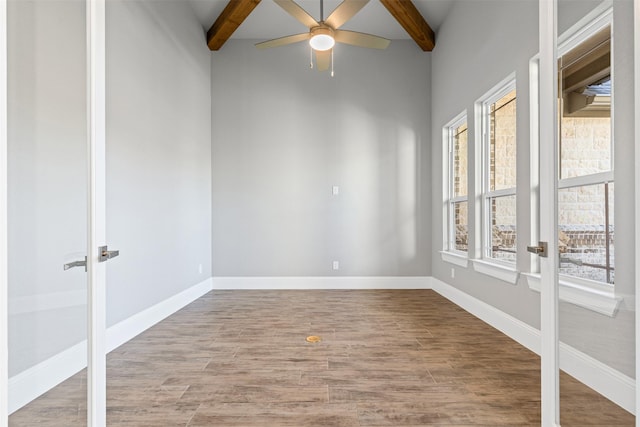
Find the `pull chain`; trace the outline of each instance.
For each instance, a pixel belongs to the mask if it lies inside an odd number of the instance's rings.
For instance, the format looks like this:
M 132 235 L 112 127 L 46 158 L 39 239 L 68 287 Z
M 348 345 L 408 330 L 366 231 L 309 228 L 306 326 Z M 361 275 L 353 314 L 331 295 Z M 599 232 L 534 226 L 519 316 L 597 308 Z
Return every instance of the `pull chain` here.
M 313 69 L 313 50 L 311 46 L 309 47 L 310 51 L 310 68 Z
M 331 49 L 331 77 L 334 77 L 334 49 Z

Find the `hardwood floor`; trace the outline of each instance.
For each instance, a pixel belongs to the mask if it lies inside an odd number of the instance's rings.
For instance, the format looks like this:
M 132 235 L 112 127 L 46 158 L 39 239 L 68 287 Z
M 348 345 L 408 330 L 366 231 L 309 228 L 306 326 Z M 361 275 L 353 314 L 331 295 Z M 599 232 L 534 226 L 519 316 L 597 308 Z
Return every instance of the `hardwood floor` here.
M 108 425 L 113 426 L 332 426 L 540 426 L 540 364 L 539 357 L 432 291 L 344 291 L 213 291 L 108 355 Z M 85 384 L 84 371 L 11 416 L 9 426 L 47 425 L 68 427 L 84 425 L 86 403 L 82 400 Z M 561 379 L 563 426 L 633 426 L 635 417 L 564 374 Z M 313 344 L 305 341 L 308 335 L 319 335 L 323 341 Z

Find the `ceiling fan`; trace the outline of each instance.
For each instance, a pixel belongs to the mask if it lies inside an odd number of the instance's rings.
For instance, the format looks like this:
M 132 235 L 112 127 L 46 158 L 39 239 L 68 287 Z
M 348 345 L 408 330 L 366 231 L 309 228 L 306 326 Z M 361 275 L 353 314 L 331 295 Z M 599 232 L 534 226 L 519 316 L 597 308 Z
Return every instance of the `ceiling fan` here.
M 315 53 L 316 59 L 316 66 L 319 71 L 328 70 L 332 59 L 333 48 L 336 42 L 369 48 L 384 49 L 389 45 L 390 40 L 374 35 L 352 31 L 338 29 L 366 5 L 369 0 L 345 0 L 324 20 L 324 1 L 320 0 L 320 21 L 317 21 L 300 6 L 292 0 L 275 0 L 273 1 L 304 25 L 309 28 L 309 32 L 287 36 L 255 44 L 259 48 L 268 48 L 282 46 L 308 40 L 311 47 Z

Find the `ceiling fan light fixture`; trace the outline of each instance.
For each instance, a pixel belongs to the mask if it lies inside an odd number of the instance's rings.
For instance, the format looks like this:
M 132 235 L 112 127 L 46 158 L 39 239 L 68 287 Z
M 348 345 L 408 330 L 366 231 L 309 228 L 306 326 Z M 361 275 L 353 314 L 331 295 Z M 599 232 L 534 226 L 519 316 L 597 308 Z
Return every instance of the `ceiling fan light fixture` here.
M 310 46 L 315 50 L 320 51 L 325 51 L 333 48 L 335 44 L 335 40 L 333 36 L 333 32 L 330 28 L 326 27 L 319 27 L 312 29 L 312 36 L 309 41 Z

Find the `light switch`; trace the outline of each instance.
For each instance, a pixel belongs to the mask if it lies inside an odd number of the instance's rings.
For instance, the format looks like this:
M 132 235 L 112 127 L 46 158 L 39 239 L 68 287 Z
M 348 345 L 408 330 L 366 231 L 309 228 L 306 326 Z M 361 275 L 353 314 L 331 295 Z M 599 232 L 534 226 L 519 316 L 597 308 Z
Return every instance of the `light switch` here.
M 335 195 L 339 195 L 339 186 L 335 186 L 335 184 L 332 188 L 332 194 Z

